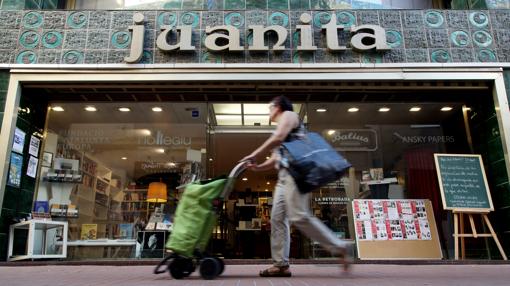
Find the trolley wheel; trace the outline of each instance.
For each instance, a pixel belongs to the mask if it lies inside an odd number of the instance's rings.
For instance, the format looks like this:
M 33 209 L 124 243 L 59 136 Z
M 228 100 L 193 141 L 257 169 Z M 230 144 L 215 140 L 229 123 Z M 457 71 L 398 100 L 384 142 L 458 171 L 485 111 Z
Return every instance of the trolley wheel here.
M 188 276 L 194 271 L 194 267 L 193 262 L 191 259 L 182 257 L 176 257 L 170 261 L 168 265 L 168 270 L 171 276 L 175 279 L 181 279 Z
M 224 259 L 222 259 L 218 257 L 213 257 L 213 259 L 215 259 L 218 263 L 220 267 L 219 269 L 219 273 L 216 275 L 219 276 L 223 273 L 225 268 L 225 264 L 223 260 Z
M 203 259 L 202 258 L 200 265 L 200 274 L 204 279 L 208 280 L 213 279 L 219 275 L 221 266 L 217 259 L 212 257 L 207 257 Z

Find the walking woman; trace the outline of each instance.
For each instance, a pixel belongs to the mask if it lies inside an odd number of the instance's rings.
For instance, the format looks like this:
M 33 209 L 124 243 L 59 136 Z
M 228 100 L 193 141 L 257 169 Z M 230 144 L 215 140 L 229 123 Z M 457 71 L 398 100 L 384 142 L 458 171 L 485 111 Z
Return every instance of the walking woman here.
M 346 271 L 349 265 L 349 259 L 352 249 L 352 243 L 344 240 L 338 239 L 330 229 L 310 213 L 309 204 L 310 194 L 300 193 L 293 178 L 286 169 L 279 150 L 281 143 L 294 137 L 302 135 L 305 131 L 303 124 L 299 121 L 299 116 L 293 110 L 292 104 L 289 99 L 283 96 L 277 96 L 269 103 L 270 121 L 278 123 L 275 131 L 266 141 L 250 154 L 240 161 L 248 161 L 248 169 L 255 171 L 264 171 L 274 168 L 278 169 L 278 179 L 273 196 L 273 204 L 271 214 L 271 252 L 274 266 L 259 272 L 261 277 L 291 277 L 289 266 L 290 234 L 290 223 L 296 227 L 309 238 L 315 241 L 335 255 L 341 256 L 341 262 Z M 265 154 L 272 149 L 272 156 L 261 164 L 256 164 L 256 158 Z

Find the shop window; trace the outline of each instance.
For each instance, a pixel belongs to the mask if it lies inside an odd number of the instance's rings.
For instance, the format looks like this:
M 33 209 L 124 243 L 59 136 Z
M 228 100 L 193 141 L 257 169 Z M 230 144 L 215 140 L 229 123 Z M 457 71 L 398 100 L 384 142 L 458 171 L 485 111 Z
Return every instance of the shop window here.
M 158 248 L 149 254 L 143 248 L 150 236 L 166 239 L 166 234 L 158 234 L 170 230 L 181 185 L 206 177 L 204 165 L 206 156 L 206 104 L 142 104 L 104 103 L 89 105 L 79 103 L 53 104 L 47 120 L 46 136 L 42 145 L 41 160 L 35 204 L 50 213 L 52 219 L 69 221 L 70 259 L 100 258 L 162 257 L 164 241 L 158 241 Z M 89 246 L 99 240 L 106 243 L 104 247 Z M 105 247 L 118 248 L 113 251 L 105 251 Z

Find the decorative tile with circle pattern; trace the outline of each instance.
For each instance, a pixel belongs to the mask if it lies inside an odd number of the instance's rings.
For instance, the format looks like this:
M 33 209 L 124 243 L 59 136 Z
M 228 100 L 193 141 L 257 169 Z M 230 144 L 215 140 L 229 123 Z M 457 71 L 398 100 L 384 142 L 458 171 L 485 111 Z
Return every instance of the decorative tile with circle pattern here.
M 473 61 L 480 62 L 510 62 L 510 11 L 502 10 L 344 10 L 336 1 L 302 0 L 274 0 L 268 1 L 240 0 L 188 1 L 168 0 L 164 10 L 141 10 L 145 17 L 144 53 L 141 62 L 150 63 L 247 62 L 251 63 L 278 62 L 391 62 L 459 62 Z M 64 63 L 68 64 L 89 63 L 123 63 L 123 58 L 129 51 L 132 36 L 127 27 L 133 24 L 133 10 L 50 11 L 27 10 L 23 11 L 0 11 L 0 63 Z M 205 36 L 205 27 L 225 24 L 237 27 L 240 33 L 242 46 L 248 47 L 252 40 L 248 29 L 249 25 L 279 25 L 287 27 L 290 35 L 285 44 L 286 50 L 277 54 L 272 51 L 261 53 L 245 51 L 239 55 L 223 56 L 209 53 L 200 42 Z M 325 48 L 325 35 L 321 28 L 330 21 L 332 13 L 336 13 L 338 25 L 344 26 L 344 31 L 338 33 L 339 41 L 351 49 L 349 26 L 369 24 L 379 25 L 386 30 L 387 44 L 394 50 L 380 53 L 360 53 L 349 51 L 331 52 Z M 157 49 L 154 41 L 161 33 L 161 26 L 172 26 L 189 25 L 193 27 L 192 43 L 197 49 L 189 54 L 181 51 L 163 52 Z M 296 49 L 299 43 L 299 35 L 295 26 L 300 24 L 299 17 L 303 12 L 312 15 L 313 44 L 319 48 L 318 52 L 299 53 Z M 269 37 L 269 46 L 275 40 Z

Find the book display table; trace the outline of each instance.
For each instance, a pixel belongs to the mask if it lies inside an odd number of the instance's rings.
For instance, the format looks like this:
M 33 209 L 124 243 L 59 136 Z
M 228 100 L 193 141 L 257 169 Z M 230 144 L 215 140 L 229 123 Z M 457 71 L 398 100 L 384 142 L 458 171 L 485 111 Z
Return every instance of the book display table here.
M 62 221 L 40 220 L 33 219 L 14 224 L 10 226 L 9 236 L 8 259 L 10 261 L 28 259 L 67 258 L 67 252 L 68 223 Z M 26 251 L 25 255 L 13 255 L 13 252 L 15 237 L 21 230 L 25 230 L 27 234 L 26 238 L 27 242 Z M 50 251 L 50 244 L 56 236 L 57 232 L 62 239 L 59 244 L 61 244 L 58 253 L 52 253 L 58 251 Z M 38 245 L 42 246 L 40 250 L 36 250 Z

